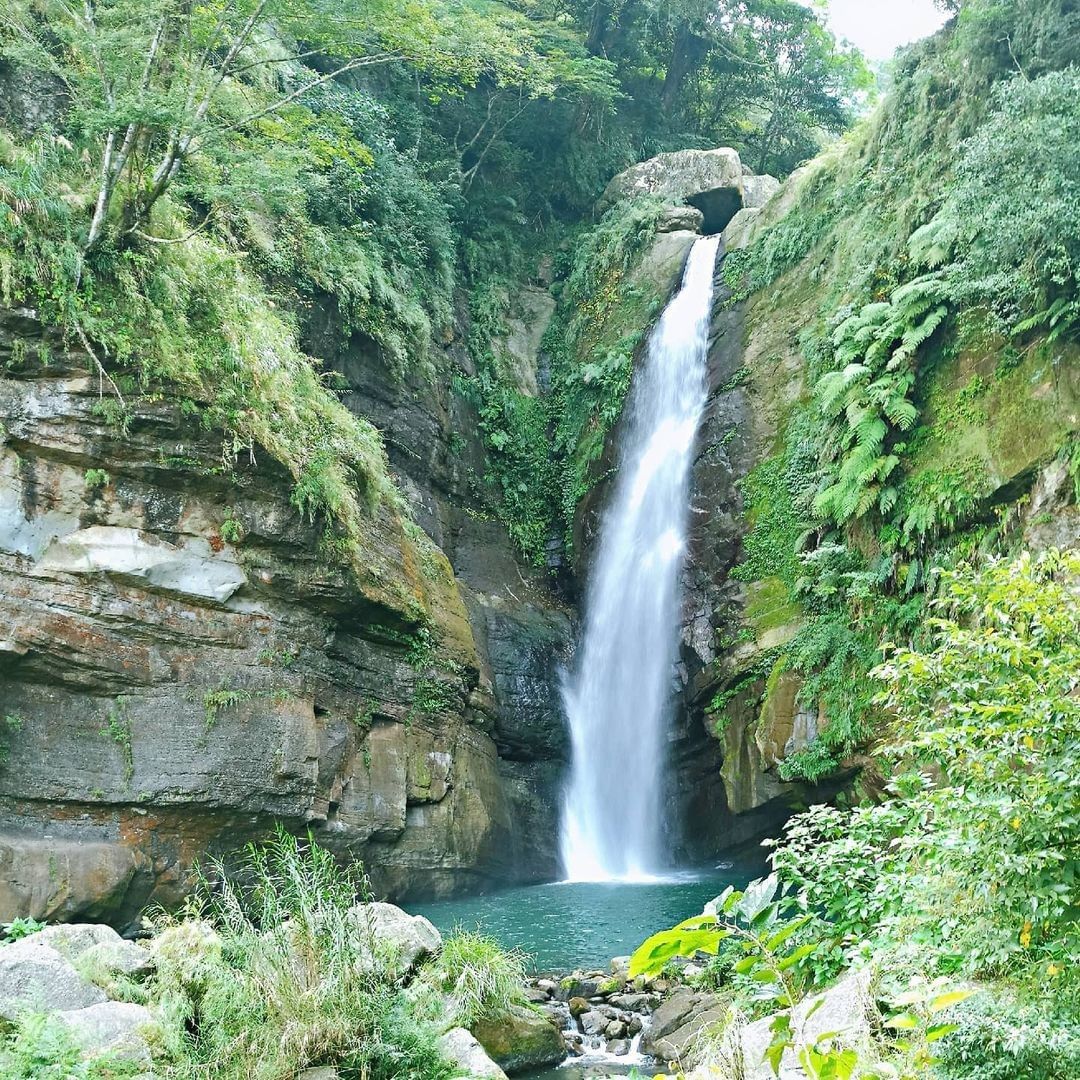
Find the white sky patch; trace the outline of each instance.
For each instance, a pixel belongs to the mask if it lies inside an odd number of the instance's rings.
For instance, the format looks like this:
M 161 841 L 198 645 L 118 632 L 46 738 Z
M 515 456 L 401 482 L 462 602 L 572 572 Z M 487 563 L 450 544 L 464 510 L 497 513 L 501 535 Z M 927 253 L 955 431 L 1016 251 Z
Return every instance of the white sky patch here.
M 897 48 L 930 35 L 943 25 L 948 16 L 934 5 L 933 0 L 828 0 L 828 23 L 838 38 L 846 39 L 855 45 L 872 61 L 889 59 Z

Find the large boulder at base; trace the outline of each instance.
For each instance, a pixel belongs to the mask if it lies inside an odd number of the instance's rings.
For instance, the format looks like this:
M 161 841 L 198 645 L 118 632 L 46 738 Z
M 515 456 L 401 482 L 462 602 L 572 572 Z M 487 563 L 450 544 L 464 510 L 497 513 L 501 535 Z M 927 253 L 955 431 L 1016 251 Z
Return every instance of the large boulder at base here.
M 395 951 L 397 963 L 403 970 L 412 970 L 422 961 L 437 954 L 442 948 L 442 939 L 440 933 L 430 921 L 421 916 L 413 916 L 393 904 L 381 902 L 374 902 L 356 906 L 352 911 L 363 929 L 368 930 L 373 937 L 377 948 L 387 947 Z
M 92 1054 L 109 1053 L 120 1060 L 132 1062 L 148 1067 L 152 1064 L 150 1051 L 143 1032 L 153 1024 L 152 1016 L 144 1006 L 130 1003 L 109 1001 L 82 1009 L 58 1012 L 55 1017 L 69 1029 L 75 1043 L 84 1051 Z
M 66 923 L 48 926 L 30 936 L 28 940 L 51 946 L 69 960 L 75 960 L 93 947 L 100 945 L 113 945 L 124 944 L 123 939 L 116 930 L 107 925 L 88 923 Z
M 49 926 L 33 935 L 32 940 L 51 946 L 69 961 L 77 961 L 80 971 L 93 978 L 95 972 L 136 976 L 148 973 L 153 965 L 150 953 L 145 949 L 124 939 L 111 927 L 102 924 L 72 923 Z
M 443 1057 L 459 1067 L 461 1076 L 483 1080 L 506 1080 L 506 1073 L 491 1058 L 480 1043 L 466 1028 L 452 1028 L 440 1038 L 438 1046 Z
M 560 1032 L 548 1018 L 538 1012 L 517 1005 L 505 1016 L 497 1020 L 483 1020 L 473 1025 L 472 1032 L 493 1060 L 508 1074 L 512 1074 L 559 1064 L 566 1058 L 567 1052 Z
M 13 1020 L 23 1012 L 38 1012 L 46 1010 L 75 1010 L 104 1003 L 107 999 L 101 990 L 84 979 L 56 949 L 31 937 L 0 949 L 0 1019 Z
M 663 1061 L 678 1061 L 684 1064 L 693 1063 L 695 1043 L 713 1028 L 724 1023 L 730 1014 L 730 1004 L 717 995 L 679 990 L 656 1009 L 642 1039 L 643 1051 Z
M 871 1001 L 869 991 L 869 971 L 863 970 L 847 974 L 823 993 L 808 998 L 796 1008 L 796 1030 L 801 1026 L 806 1044 L 813 1045 L 824 1033 L 836 1033 L 845 1046 L 856 1047 L 870 1037 Z M 741 1034 L 742 1069 L 739 1074 L 747 1080 L 774 1080 L 774 1072 L 764 1056 L 772 1038 L 770 1028 L 772 1017 L 765 1017 L 745 1027 Z M 806 1075 L 797 1062 L 795 1054 L 789 1049 L 784 1055 L 780 1065 L 779 1080 L 805 1080 Z
M 596 207 L 599 212 L 605 211 L 620 200 L 650 195 L 681 202 L 717 189 L 732 189 L 741 193 L 744 176 L 739 154 L 733 149 L 720 148 L 709 150 L 686 150 L 662 154 L 633 166 L 616 176 L 610 181 Z

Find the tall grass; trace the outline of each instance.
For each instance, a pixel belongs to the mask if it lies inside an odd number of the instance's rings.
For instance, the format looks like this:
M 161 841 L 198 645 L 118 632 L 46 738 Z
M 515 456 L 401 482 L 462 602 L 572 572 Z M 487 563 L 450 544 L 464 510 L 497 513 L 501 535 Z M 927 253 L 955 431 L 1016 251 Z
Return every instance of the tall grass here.
M 336 1065 L 344 1080 L 441 1080 L 453 1074 L 436 1050 L 437 1027 L 416 1015 L 391 958 L 381 955 L 365 921 L 350 910 L 370 893 L 360 868 L 342 871 L 328 852 L 279 831 L 266 845 L 248 848 L 239 870 L 228 872 L 218 863 L 203 880 L 184 921 L 163 926 L 153 945 L 158 969 L 151 992 L 162 1012 L 168 1080 L 292 1080 L 303 1068 Z
M 441 953 L 426 969 L 423 976 L 425 983 L 451 1002 L 449 1019 L 456 1025 L 469 1027 L 481 1020 L 496 1020 L 508 1014 L 515 1005 L 525 1004 L 524 987 L 527 957 L 520 951 L 505 951 L 493 938 L 459 928 L 445 940 Z

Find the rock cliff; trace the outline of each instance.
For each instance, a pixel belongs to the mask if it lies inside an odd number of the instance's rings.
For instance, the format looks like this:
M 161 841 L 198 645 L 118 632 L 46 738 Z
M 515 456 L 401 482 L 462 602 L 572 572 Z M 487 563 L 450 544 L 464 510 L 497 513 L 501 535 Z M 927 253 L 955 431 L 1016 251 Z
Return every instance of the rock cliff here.
M 259 448 L 227 462 L 219 432 L 204 430 L 167 396 L 137 406 L 119 427 L 86 363 L 25 311 L 7 311 L 0 322 L 0 565 L 0 683 L 4 729 L 0 792 L 0 917 L 107 918 L 122 925 L 149 900 L 176 900 L 195 861 L 207 851 L 228 852 L 280 820 L 348 856 L 362 858 L 378 892 L 399 896 L 480 888 L 491 882 L 548 878 L 555 874 L 555 791 L 566 750 L 555 679 L 570 638 L 570 618 L 539 576 L 517 565 L 502 529 L 479 517 L 457 486 L 469 460 L 481 461 L 466 418 L 452 416 L 447 385 L 393 389 L 373 356 L 357 351 L 333 359 L 355 391 L 345 399 L 385 427 L 388 446 L 411 512 L 384 504 L 370 521 L 362 574 L 342 571 L 290 500 L 291 479 Z

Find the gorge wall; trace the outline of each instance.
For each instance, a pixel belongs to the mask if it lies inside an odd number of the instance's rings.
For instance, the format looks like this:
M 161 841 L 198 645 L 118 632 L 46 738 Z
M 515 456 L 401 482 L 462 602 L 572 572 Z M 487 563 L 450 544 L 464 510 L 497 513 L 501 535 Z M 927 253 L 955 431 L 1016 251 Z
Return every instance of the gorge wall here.
M 0 528 L 4 740 L 0 910 L 52 918 L 131 918 L 148 899 L 176 900 L 196 859 L 208 851 L 227 853 L 281 821 L 293 829 L 313 829 L 327 846 L 363 861 L 380 894 L 440 893 L 555 875 L 555 800 L 566 745 L 557 700 L 557 668 L 570 647 L 570 618 L 541 575 L 516 563 L 504 532 L 460 497 L 461 473 L 479 454 L 468 416 L 455 417 L 459 452 L 452 454 L 447 387 L 405 386 L 392 397 L 372 379 L 378 364 L 359 349 L 335 361 L 358 386 L 354 404 L 380 418 L 415 516 L 443 546 L 439 548 L 400 511 L 384 506 L 370 523 L 363 581 L 343 572 L 319 547 L 320 536 L 289 502 L 290 478 L 260 449 L 224 467 L 220 434 L 194 425 L 168 397 L 136 409 L 121 432 L 101 414 L 101 389 L 81 358 L 50 337 L 29 311 L 8 311 L 0 329 L 4 434 Z M 48 365 L 17 359 L 49 344 Z
M 575 615 L 618 450 L 620 411 L 646 331 L 671 292 L 698 231 L 723 231 L 710 350 L 710 398 L 694 470 L 667 814 L 675 858 L 695 863 L 777 824 L 792 804 L 877 780 L 867 752 L 878 732 L 869 673 L 885 641 L 919 634 L 940 566 L 1015 549 L 1080 543 L 1077 501 L 1080 353 L 1074 339 L 1038 323 L 1015 335 L 921 258 L 915 236 L 948 214 L 956 161 L 982 126 L 1008 114 L 990 104 L 1017 56 L 1033 82 L 1075 60 L 1076 36 L 1040 34 L 1034 14 L 1005 54 L 995 31 L 949 29 L 902 60 L 891 98 L 870 122 L 783 184 L 748 173 L 733 150 L 666 153 L 615 176 L 591 220 L 536 255 L 491 301 L 497 318 L 459 287 L 449 319 L 431 331 L 425 359 L 403 370 L 366 334 L 352 329 L 334 297 L 318 295 L 303 323 L 304 351 L 323 362 L 349 411 L 380 429 L 397 491 L 364 517 L 351 561 L 326 515 L 302 513 L 291 472 L 271 453 L 205 421 L 201 403 L 164 380 L 120 408 L 81 342 L 48 326 L 30 305 L 8 303 L 0 322 L 0 915 L 131 921 L 146 902 L 178 900 L 199 857 L 226 854 L 280 822 L 364 863 L 377 893 L 403 899 L 555 877 L 558 803 L 569 748 L 559 701 L 559 670 L 572 660 Z M 856 395 L 874 357 L 862 356 L 839 409 L 823 390 L 850 368 L 845 328 L 854 314 L 904 372 L 883 419 L 871 416 L 871 467 L 855 475 L 851 512 L 822 504 L 858 440 L 843 425 L 870 405 Z M 4 123 L 42 125 L 60 108 L 41 93 L 7 97 Z M 1043 198 L 1013 178 L 1008 195 L 1034 214 Z

